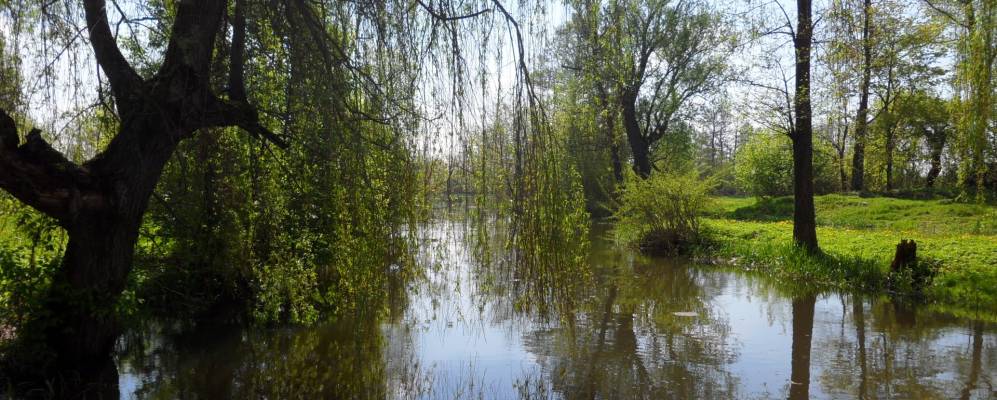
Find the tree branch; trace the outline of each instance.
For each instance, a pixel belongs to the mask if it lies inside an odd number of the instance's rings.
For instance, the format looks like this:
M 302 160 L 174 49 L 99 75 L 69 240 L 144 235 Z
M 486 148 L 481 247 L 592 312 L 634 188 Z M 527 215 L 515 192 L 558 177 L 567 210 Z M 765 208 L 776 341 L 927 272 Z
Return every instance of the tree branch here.
M 97 61 L 108 78 L 113 93 L 116 99 L 119 111 L 124 111 L 132 105 L 132 99 L 138 91 L 138 87 L 142 84 L 142 80 L 123 56 L 109 28 L 105 0 L 85 0 L 84 5 L 85 13 L 91 44 Z
M 234 0 L 234 7 L 233 16 L 231 23 L 233 31 L 232 38 L 230 60 L 229 91 L 229 98 L 236 101 L 246 101 L 247 97 L 246 94 L 244 72 L 245 67 L 246 27 L 246 18 L 244 4 L 244 0 Z
M 245 102 L 229 101 L 218 99 L 214 99 L 208 106 L 202 121 L 201 127 L 223 127 L 234 126 L 242 129 L 259 138 L 263 139 L 276 145 L 281 148 L 288 148 L 289 144 L 285 139 L 272 132 L 260 123 L 257 110 L 252 106 Z
M 106 207 L 107 203 L 106 198 L 89 172 L 68 160 L 62 154 L 55 150 L 42 138 L 39 130 L 33 128 L 26 137 L 26 141 L 18 147 L 18 137 L 14 120 L 4 110 L 0 110 L 0 188 L 8 192 L 22 202 L 58 220 L 64 225 L 71 223 L 81 210 L 94 210 Z
M 210 65 L 216 37 L 221 24 L 222 16 L 227 2 L 223 0 L 186 0 L 177 2 L 177 13 L 163 63 L 158 76 L 170 76 L 180 70 L 182 74 L 193 74 L 194 82 L 185 82 L 185 86 L 192 83 L 198 88 L 207 88 L 210 75 Z M 188 81 L 191 76 L 187 76 L 180 79 Z
M 492 9 L 487 8 L 465 15 L 449 16 L 441 12 L 435 11 L 421 0 L 417 0 L 417 3 L 429 13 L 435 19 L 448 22 L 451 21 L 455 21 L 465 19 L 473 18 L 486 13 L 492 11 Z

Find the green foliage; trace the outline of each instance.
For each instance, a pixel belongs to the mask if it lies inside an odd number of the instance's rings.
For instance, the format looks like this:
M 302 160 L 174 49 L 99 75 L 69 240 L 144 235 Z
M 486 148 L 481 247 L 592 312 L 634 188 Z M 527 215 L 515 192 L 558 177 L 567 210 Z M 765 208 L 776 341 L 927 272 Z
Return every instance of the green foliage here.
M 702 179 L 696 171 L 683 173 L 657 173 L 645 180 L 639 179 L 632 175 L 625 188 L 620 200 L 620 205 L 614 215 L 617 221 L 614 233 L 620 242 L 635 244 L 649 252 L 674 253 L 691 244 L 698 242 L 700 237 L 700 218 L 710 206 L 709 194 L 713 187 L 713 181 L 706 179 Z
M 537 124 L 537 135 L 530 138 L 532 144 L 527 148 L 543 150 L 528 152 L 520 180 L 515 184 L 519 187 L 512 217 L 513 235 L 508 245 L 516 249 L 516 274 L 525 283 L 517 303 L 536 306 L 541 314 L 557 311 L 566 316 L 575 305 L 570 303 L 554 302 L 554 298 L 568 298 L 584 288 L 591 277 L 587 265 L 590 216 L 585 207 L 585 198 L 580 176 L 565 153 L 564 135 L 544 124 Z M 551 309 L 555 305 L 560 309 Z
M 765 197 L 788 195 L 793 192 L 793 166 L 791 141 L 787 136 L 771 133 L 757 133 L 752 135 L 738 153 L 735 174 L 738 187 L 745 192 L 756 196 Z M 826 143 L 819 141 L 814 144 L 814 172 L 815 188 L 818 193 L 828 193 L 840 185 L 833 162 L 832 151 Z
M 0 330 L 18 327 L 30 318 L 31 314 L 41 311 L 39 301 L 47 289 L 52 274 L 60 264 L 62 250 L 65 244 L 65 234 L 52 219 L 48 218 L 33 210 L 19 205 L 5 195 L 0 195 Z M 0 342 L 4 341 L 3 332 L 0 332 Z
M 141 246 L 134 288 L 152 309 L 166 315 L 188 317 L 241 317 L 260 322 L 312 323 L 320 317 L 334 318 L 361 313 L 381 313 L 386 306 L 387 272 L 392 264 L 405 263 L 408 240 L 401 227 L 413 221 L 418 188 L 411 151 L 403 137 L 409 127 L 358 116 L 379 116 L 388 106 L 380 95 L 373 95 L 360 87 L 362 83 L 342 66 L 328 66 L 315 42 L 297 33 L 282 37 L 270 30 L 288 28 L 264 18 L 250 21 L 250 29 L 259 31 L 247 64 L 247 87 L 253 104 L 269 104 L 276 108 L 265 123 L 283 127 L 291 141 L 288 149 L 275 149 L 238 129 L 206 130 L 181 144 L 163 174 L 144 226 L 146 246 Z M 331 27 L 330 37 L 346 48 L 353 44 Z M 402 103 L 405 95 L 383 94 Z
M 692 126 L 683 122 L 676 122 L 667 135 L 664 135 L 655 145 L 652 152 L 656 167 L 661 171 L 681 172 L 690 170 L 694 167 L 696 154 L 696 150 L 693 140 L 695 132 Z
M 957 83 L 964 92 L 959 94 L 953 108 L 953 113 L 956 119 L 956 151 L 962 161 L 959 166 L 959 177 L 960 183 L 966 191 L 964 197 L 971 197 L 978 202 L 983 202 L 986 198 L 985 185 L 988 172 L 993 173 L 993 168 L 988 164 L 997 164 L 997 143 L 992 140 L 995 110 L 994 91 L 994 74 L 997 49 L 994 42 L 997 31 L 995 20 L 997 8 L 993 1 L 988 0 L 976 1 L 970 0 L 961 3 L 963 23 L 967 29 L 962 31 L 957 49 L 960 57 L 956 67 L 955 75 Z
M 738 185 L 742 190 L 750 194 L 763 197 L 785 195 L 792 193 L 792 156 L 791 149 L 788 145 L 788 139 L 774 134 L 757 134 L 752 136 L 748 143 L 739 151 L 737 158 L 738 162 L 735 168 L 735 174 Z

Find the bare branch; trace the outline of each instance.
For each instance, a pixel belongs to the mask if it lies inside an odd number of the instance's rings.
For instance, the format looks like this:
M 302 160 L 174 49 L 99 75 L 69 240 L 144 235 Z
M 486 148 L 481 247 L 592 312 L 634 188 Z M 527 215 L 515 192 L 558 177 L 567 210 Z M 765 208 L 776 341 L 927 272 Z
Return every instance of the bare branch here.
M 924 0 L 924 3 L 930 8 L 955 24 L 959 25 L 960 27 L 967 28 L 969 27 L 965 22 L 958 18 L 950 12 L 946 10 L 931 0 Z
M 492 9 L 486 8 L 469 14 L 454 16 L 449 16 L 439 11 L 435 11 L 421 0 L 417 0 L 417 3 L 428 12 L 430 13 L 433 18 L 438 20 L 445 21 L 455 21 L 465 19 L 473 18 L 478 16 L 492 11 Z

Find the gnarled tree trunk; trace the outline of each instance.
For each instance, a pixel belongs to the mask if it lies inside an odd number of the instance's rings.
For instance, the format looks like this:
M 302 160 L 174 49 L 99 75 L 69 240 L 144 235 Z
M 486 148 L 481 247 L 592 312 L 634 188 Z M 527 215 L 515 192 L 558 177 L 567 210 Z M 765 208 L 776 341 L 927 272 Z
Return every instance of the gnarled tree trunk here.
M 153 77 L 144 80 L 133 70 L 119 50 L 108 25 L 105 2 L 101 0 L 86 0 L 85 9 L 91 44 L 98 63 L 107 76 L 122 124 L 104 151 L 81 166 L 71 162 L 45 142 L 37 130 L 32 130 L 21 145 L 14 119 L 0 109 L 0 187 L 24 203 L 55 219 L 66 229 L 69 239 L 61 267 L 54 276 L 45 305 L 47 311 L 28 324 L 27 334 L 43 334 L 45 342 L 57 353 L 58 368 L 72 370 L 107 357 L 119 332 L 114 306 L 126 284 L 131 269 L 134 249 L 143 215 L 164 167 L 180 142 L 202 127 L 237 126 L 281 145 L 282 141 L 260 125 L 256 112 L 245 100 L 244 88 L 231 89 L 229 99 L 222 99 L 213 94 L 209 86 L 214 48 L 227 0 L 209 0 L 176 2 L 177 12 L 162 66 Z M 233 57 L 230 74 L 242 76 L 241 57 Z M 242 49 L 233 49 L 233 55 L 241 53 Z M 233 79 L 239 86 L 242 79 Z

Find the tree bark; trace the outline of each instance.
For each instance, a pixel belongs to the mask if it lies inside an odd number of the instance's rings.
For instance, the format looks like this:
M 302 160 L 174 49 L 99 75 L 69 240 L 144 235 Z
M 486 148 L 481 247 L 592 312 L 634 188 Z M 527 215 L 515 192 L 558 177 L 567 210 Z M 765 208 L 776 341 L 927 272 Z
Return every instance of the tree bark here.
M 793 234 L 795 244 L 810 251 L 818 251 L 815 217 L 813 171 L 813 143 L 812 110 L 810 96 L 810 75 L 812 35 L 811 0 L 798 0 L 798 26 L 794 44 L 796 56 L 794 109 L 795 107 L 795 130 L 792 135 L 794 184 L 794 223 Z
M 91 43 L 98 63 L 108 78 L 122 123 L 104 152 L 78 167 L 44 142 L 38 130 L 33 130 L 20 146 L 14 120 L 0 109 L 0 187 L 24 203 L 54 218 L 66 229 L 69 239 L 60 269 L 55 274 L 44 305 L 47 310 L 28 322 L 26 332 L 38 332 L 57 355 L 57 369 L 78 371 L 94 360 L 106 359 L 119 333 L 115 305 L 126 284 L 143 215 L 164 167 L 180 142 L 192 136 L 199 128 L 237 126 L 282 146 L 287 144 L 260 125 L 256 111 L 244 101 L 222 100 L 212 93 L 209 84 L 214 46 L 227 1 L 205 0 L 194 2 L 178 2 L 171 36 L 159 71 L 146 81 L 140 78 L 122 55 L 109 28 L 104 0 L 86 0 L 85 9 Z
M 113 308 L 124 287 L 132 265 L 133 248 L 138 235 L 138 220 L 128 217 L 99 213 L 81 219 L 79 223 L 67 229 L 69 239 L 61 268 L 54 277 L 45 306 L 53 318 L 44 320 L 46 341 L 58 355 L 58 365 L 70 367 L 80 365 L 104 357 L 110 353 L 120 329 Z
M 932 143 L 930 162 L 931 165 L 926 177 L 926 186 L 929 188 L 933 188 L 936 180 L 941 171 L 941 160 L 944 147 L 944 137 L 943 139 Z
M 895 129 L 892 127 L 888 127 L 886 131 L 885 145 L 886 167 L 886 191 L 890 191 L 893 190 L 893 178 L 894 162 L 893 157 L 895 145 Z
M 645 179 L 649 177 L 651 173 L 652 167 L 650 159 L 650 144 L 641 131 L 637 116 L 636 107 L 636 94 L 629 94 L 621 96 L 622 104 L 622 113 L 624 126 L 631 149 L 633 158 L 633 171 L 640 177 Z
M 871 0 L 865 0 L 863 13 L 864 17 L 862 42 L 863 50 L 863 73 L 860 91 L 860 100 L 856 120 L 855 142 L 852 166 L 852 190 L 861 191 L 865 189 L 864 182 L 864 168 L 865 144 L 868 128 L 868 104 L 870 88 L 871 74 L 872 43 L 870 39 L 871 33 Z

